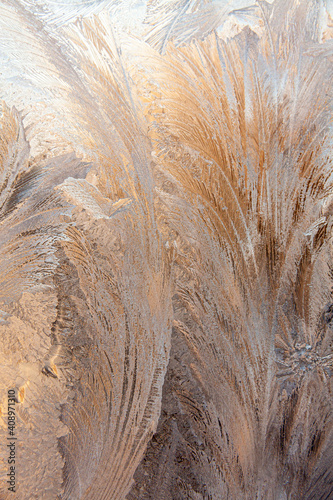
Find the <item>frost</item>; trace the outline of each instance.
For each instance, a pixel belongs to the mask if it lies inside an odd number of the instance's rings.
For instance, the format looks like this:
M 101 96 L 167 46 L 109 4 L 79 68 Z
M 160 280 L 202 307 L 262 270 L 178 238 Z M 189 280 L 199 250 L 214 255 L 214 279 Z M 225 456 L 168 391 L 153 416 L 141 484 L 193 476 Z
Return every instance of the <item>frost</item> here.
M 151 500 L 198 499 L 331 499 L 333 494 L 332 345 L 333 326 L 332 205 L 332 23 L 330 2 L 286 1 L 113 1 L 0 1 L 1 104 L 0 121 L 0 388 L 0 441 L 7 443 L 7 390 L 15 395 L 18 446 L 16 495 L 6 489 L 7 455 L 1 450 L 0 497 L 21 499 Z

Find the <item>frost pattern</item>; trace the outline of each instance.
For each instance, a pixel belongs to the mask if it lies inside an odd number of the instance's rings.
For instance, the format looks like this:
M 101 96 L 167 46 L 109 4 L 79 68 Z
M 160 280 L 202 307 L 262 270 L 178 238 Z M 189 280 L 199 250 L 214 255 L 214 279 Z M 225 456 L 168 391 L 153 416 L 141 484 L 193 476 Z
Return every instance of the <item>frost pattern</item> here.
M 1 449 L 0 498 L 109 500 L 114 499 L 249 499 L 331 499 L 333 494 L 332 369 L 333 268 L 332 263 L 332 22 L 329 3 L 310 1 L 162 1 L 130 2 L 145 22 L 133 21 L 128 8 L 115 1 L 0 1 L 1 86 L 4 100 L 0 110 L 0 237 L 1 423 L 0 440 L 6 442 L 6 395 L 9 388 L 17 390 L 17 433 L 19 441 L 17 492 L 13 497 L 6 484 L 6 449 Z

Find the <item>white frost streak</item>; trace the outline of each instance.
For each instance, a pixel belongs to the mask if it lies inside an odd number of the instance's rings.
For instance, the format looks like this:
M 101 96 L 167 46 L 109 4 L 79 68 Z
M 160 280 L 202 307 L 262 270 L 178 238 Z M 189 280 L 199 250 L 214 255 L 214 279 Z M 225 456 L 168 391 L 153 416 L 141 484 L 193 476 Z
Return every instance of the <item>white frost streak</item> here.
M 75 206 L 85 209 L 94 219 L 108 219 L 128 206 L 132 201 L 128 198 L 119 200 L 115 203 L 113 203 L 108 199 L 102 196 L 102 195 L 98 189 L 87 181 L 81 179 L 67 178 L 65 182 L 55 188 L 55 190 L 60 190 L 64 195 L 66 200 Z

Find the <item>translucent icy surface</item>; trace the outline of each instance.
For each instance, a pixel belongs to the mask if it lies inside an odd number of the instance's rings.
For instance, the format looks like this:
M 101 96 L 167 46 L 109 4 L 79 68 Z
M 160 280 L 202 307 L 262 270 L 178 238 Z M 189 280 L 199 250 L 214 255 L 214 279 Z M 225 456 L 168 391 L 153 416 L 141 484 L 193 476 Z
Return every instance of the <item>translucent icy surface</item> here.
M 332 423 L 333 259 L 332 250 L 333 189 L 332 125 L 333 31 L 332 3 L 313 0 L 228 1 L 190 0 L 102 1 L 0 0 L 0 283 L 0 474 L 0 499 L 141 500 L 289 500 L 328 500 L 333 498 L 333 436 Z M 8 490 L 8 389 L 15 391 L 15 492 Z

